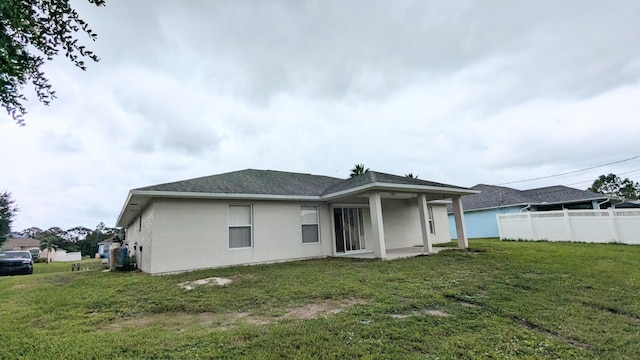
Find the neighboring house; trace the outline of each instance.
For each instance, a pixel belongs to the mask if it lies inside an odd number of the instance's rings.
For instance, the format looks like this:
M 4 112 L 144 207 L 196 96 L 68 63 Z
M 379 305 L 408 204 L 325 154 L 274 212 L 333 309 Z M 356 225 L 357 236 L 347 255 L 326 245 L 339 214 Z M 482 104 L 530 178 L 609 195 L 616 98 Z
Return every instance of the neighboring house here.
M 249 264 L 343 255 L 368 252 L 379 258 L 386 258 L 387 249 L 417 246 L 425 246 L 424 251 L 431 252 L 432 245 L 451 241 L 447 221 L 446 203 L 453 203 L 461 236 L 459 247 L 467 247 L 460 196 L 478 192 L 467 188 L 370 171 L 362 175 L 347 179 L 279 171 L 247 169 L 233 172 L 130 190 L 116 225 L 125 228 L 125 242 L 136 259 L 139 268 L 148 273 L 157 274 L 243 264 Z
M 614 209 L 635 209 L 640 208 L 640 200 L 625 200 L 620 202 L 613 205 Z
M 35 239 L 23 237 L 11 237 L 6 240 L 2 246 L 4 248 L 11 248 L 12 250 L 25 251 L 30 251 L 35 259 L 39 256 L 40 252 L 40 241 Z
M 611 197 L 589 191 L 581 190 L 564 186 L 552 186 L 525 190 L 521 190 L 500 186 L 479 184 L 470 188 L 481 192 L 477 194 L 466 196 L 462 199 L 465 217 L 466 236 L 470 238 L 499 237 L 496 214 L 515 213 L 523 211 L 538 211 L 592 209 L 599 209 L 610 204 Z M 449 226 L 453 238 L 457 238 L 452 210 L 449 209 Z
M 97 243 L 98 247 L 98 254 L 99 258 L 108 258 L 109 256 L 109 252 L 112 246 L 113 241 L 117 237 L 113 236 L 109 238 Z

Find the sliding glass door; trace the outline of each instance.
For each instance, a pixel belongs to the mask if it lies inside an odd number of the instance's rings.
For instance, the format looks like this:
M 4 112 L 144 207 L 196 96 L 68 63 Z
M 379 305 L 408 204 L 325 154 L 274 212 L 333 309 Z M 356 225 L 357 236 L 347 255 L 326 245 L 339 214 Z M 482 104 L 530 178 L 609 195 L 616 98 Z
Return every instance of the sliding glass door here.
M 363 212 L 362 208 L 334 208 L 335 237 L 336 241 L 336 251 L 339 253 L 362 250 L 366 249 L 365 242 L 365 237 L 363 216 Z

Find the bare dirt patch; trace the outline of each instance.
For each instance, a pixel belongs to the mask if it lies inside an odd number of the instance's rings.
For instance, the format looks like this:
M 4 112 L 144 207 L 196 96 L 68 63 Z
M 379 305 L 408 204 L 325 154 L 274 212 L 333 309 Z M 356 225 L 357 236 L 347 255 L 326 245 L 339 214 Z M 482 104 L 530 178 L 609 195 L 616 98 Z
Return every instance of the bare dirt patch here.
M 179 283 L 178 286 L 188 291 L 192 290 L 198 286 L 209 285 L 213 285 L 224 286 L 229 284 L 233 282 L 233 280 L 227 278 L 217 277 L 210 277 L 212 278 L 199 279 L 194 281 Z
M 422 311 L 415 311 L 410 313 L 404 314 L 393 314 L 389 315 L 390 317 L 398 319 L 402 319 L 414 316 L 428 315 L 432 316 L 441 317 L 448 317 L 453 316 L 441 310 L 424 310 Z
M 299 307 L 288 308 L 283 318 L 288 319 L 311 319 L 330 316 L 330 315 L 334 315 L 342 311 L 346 308 L 358 304 L 363 304 L 363 300 L 351 299 L 347 299 L 342 301 L 326 301 L 304 305 Z
M 346 299 L 339 301 L 328 300 L 296 307 L 284 308 L 284 315 L 271 317 L 248 312 L 222 313 L 205 312 L 196 314 L 178 313 L 153 314 L 122 319 L 103 328 L 107 330 L 117 331 L 127 327 L 138 329 L 143 328 L 157 326 L 179 330 L 193 326 L 201 326 L 212 327 L 221 330 L 227 330 L 241 324 L 260 325 L 270 324 L 282 320 L 305 320 L 331 316 L 336 314 L 356 304 L 364 304 L 364 300 L 356 299 Z

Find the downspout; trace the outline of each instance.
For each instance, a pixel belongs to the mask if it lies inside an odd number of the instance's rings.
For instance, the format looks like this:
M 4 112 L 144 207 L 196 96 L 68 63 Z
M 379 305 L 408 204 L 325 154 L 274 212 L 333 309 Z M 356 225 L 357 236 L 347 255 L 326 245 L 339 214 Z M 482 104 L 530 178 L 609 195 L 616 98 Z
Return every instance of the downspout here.
M 610 202 L 610 199 L 605 199 L 607 200 L 603 200 L 603 201 L 598 203 L 597 206 L 598 204 L 598 209 L 600 209 L 600 206 L 608 202 Z M 613 207 L 613 205 L 609 206 L 612 207 Z
M 526 210 L 531 208 L 531 204 L 527 205 L 527 206 L 520 209 L 520 213 L 521 212 L 527 211 Z

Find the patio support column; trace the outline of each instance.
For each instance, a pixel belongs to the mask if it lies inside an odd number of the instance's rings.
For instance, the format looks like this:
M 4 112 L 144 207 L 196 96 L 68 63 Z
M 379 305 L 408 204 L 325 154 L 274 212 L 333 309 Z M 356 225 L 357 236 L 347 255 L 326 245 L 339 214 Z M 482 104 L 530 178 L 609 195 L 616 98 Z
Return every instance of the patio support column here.
M 458 241 L 458 248 L 463 249 L 468 248 L 468 241 L 466 235 L 464 220 L 464 216 L 462 203 L 461 196 L 452 196 L 453 211 L 456 228 Z
M 384 229 L 382 213 L 382 207 L 380 193 L 374 192 L 369 195 L 369 202 L 372 232 L 372 239 L 371 248 L 377 258 L 386 259 L 386 249 L 384 235 Z
M 429 253 L 433 252 L 431 236 L 429 226 L 429 221 L 428 219 L 429 215 L 427 205 L 426 194 L 418 194 L 418 201 L 420 220 L 421 229 L 424 248 L 425 253 Z

